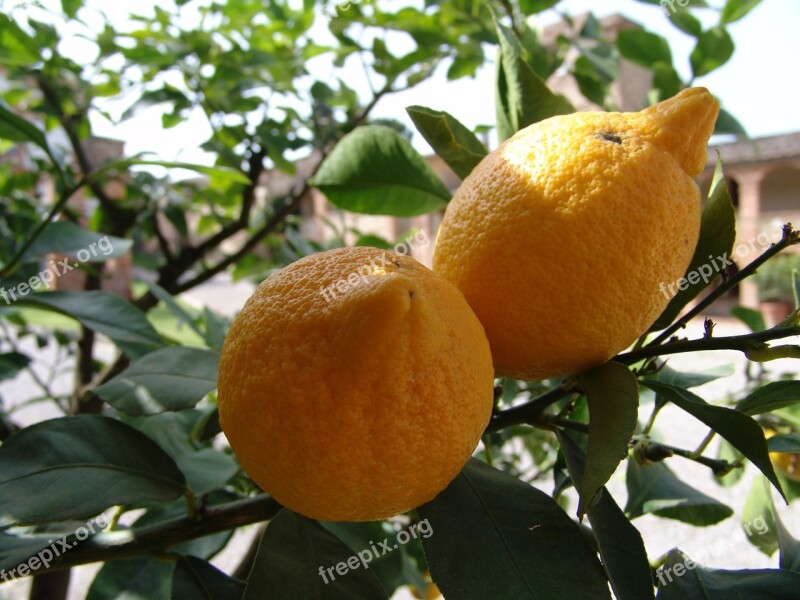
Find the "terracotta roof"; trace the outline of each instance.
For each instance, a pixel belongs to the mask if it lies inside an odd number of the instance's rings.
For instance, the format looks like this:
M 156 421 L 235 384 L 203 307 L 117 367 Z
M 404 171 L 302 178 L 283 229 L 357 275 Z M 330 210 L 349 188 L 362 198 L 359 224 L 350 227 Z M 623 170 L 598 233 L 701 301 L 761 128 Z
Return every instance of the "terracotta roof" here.
M 727 165 L 754 163 L 788 159 L 800 159 L 800 132 L 791 133 L 733 142 L 709 146 L 708 159 L 708 165 L 716 163 L 716 149 L 720 152 L 723 162 Z

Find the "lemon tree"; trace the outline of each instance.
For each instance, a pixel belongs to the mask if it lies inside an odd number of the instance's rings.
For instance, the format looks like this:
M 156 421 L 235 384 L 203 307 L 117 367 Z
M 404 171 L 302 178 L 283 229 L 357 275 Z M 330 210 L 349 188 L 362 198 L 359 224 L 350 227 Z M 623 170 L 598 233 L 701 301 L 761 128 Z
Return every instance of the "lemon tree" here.
M 795 376 L 778 377 L 758 366 L 777 358 L 798 359 L 799 312 L 769 329 L 758 311 L 737 307 L 733 312 L 750 330 L 742 336 L 688 335 L 684 326 L 764 264 L 800 242 L 798 231 L 785 224 L 781 239 L 733 276 L 692 277 L 711 257 L 731 254 L 735 215 L 721 163 L 704 199 L 692 181 L 702 167 L 710 133 L 746 134 L 702 78 L 726 64 L 736 49 L 731 31 L 760 1 L 662 2 L 643 0 L 685 35 L 692 49 L 683 70 L 666 39 L 642 28 L 623 29 L 611 40 L 595 15 L 562 15 L 565 33 L 547 46 L 532 24 L 555 0 L 386 2 L 175 0 L 117 24 L 87 0 L 11 3 L 0 24 L 0 381 L 0 598 L 335 598 L 384 599 L 403 592 L 453 600 L 596 598 L 795 598 L 800 580 L 800 546 L 774 503 L 796 501 L 800 387 Z M 773 561 L 767 570 L 713 569 L 676 548 L 660 556 L 648 551 L 640 523 L 644 515 L 664 527 L 668 518 L 699 529 L 737 518 L 750 541 Z M 410 107 L 395 120 L 374 119 L 374 109 L 392 95 L 436 77 L 458 80 L 494 68 L 494 110 L 487 106 L 484 128 L 473 130 L 456 119 L 458 94 Z M 199 164 L 153 156 L 106 156 L 109 142 L 92 137 L 102 119 L 120 121 L 152 113 L 177 137 L 192 134 L 212 160 Z M 348 212 L 408 219 L 434 212 L 445 214 L 433 271 L 390 251 L 394 242 L 352 229 Z M 722 401 L 703 397 L 700 386 L 731 372 L 678 371 L 669 363 L 674 354 L 738 350 L 747 361 L 746 384 Z M 261 284 L 233 321 L 180 296 L 220 276 Z M 626 60 L 653 75 L 647 104 L 637 113 L 618 113 L 611 94 Z M 338 210 L 323 244 L 304 237 L 303 200 L 313 186 Z M 408 139 L 411 126 L 464 182 L 454 195 Z M 688 482 L 689 460 L 724 487 L 746 486 L 731 505 Z M 584 114 L 546 84 L 553 74 L 569 73 L 595 112 Z M 675 443 L 676 410 L 702 423 L 708 435 L 697 448 Z M 682 277 L 686 283 L 667 298 L 658 286 Z M 734 559 L 737 548 L 725 545 L 714 564 Z M 191 178 L 172 178 L 164 169 L 193 170 Z M 489 130 L 500 146 L 490 153 L 482 136 Z M 784 282 L 800 298 L 800 274 Z M 626 495 L 610 488 L 624 474 Z

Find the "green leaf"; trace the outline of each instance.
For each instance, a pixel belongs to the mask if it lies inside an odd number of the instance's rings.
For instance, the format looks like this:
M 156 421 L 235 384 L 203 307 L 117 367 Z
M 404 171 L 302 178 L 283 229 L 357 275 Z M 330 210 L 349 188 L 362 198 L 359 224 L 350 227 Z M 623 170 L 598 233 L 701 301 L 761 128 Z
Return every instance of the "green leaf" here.
M 623 57 L 634 63 L 651 69 L 655 64 L 660 63 L 672 64 L 672 57 L 669 44 L 666 39 L 659 35 L 638 28 L 634 29 L 624 29 L 618 32 L 616 43 L 619 50 Z
M 727 24 L 732 23 L 741 19 L 760 4 L 762 0 L 727 0 L 724 7 L 723 7 L 720 19 L 721 23 Z
M 780 568 L 796 572 L 800 572 L 800 541 L 796 540 L 786 528 L 783 523 L 777 511 L 774 511 L 774 519 L 778 535 L 780 555 L 779 562 Z M 767 487 L 766 480 L 763 487 Z
M 83 6 L 83 0 L 61 0 L 62 9 L 65 14 L 71 19 L 75 18 L 78 10 Z
M 755 390 L 737 404 L 736 410 L 751 416 L 771 412 L 775 410 L 788 407 L 800 403 L 800 381 L 789 380 L 771 382 Z
M 390 535 L 394 537 L 394 533 L 390 534 L 391 530 L 386 528 L 382 522 L 361 522 L 357 523 L 343 522 L 319 522 L 322 526 L 342 541 L 347 544 L 354 555 Z M 403 582 L 404 552 L 392 552 L 382 555 L 369 563 L 370 570 L 379 578 L 385 590 L 391 595 Z M 403 549 L 409 546 L 404 544 Z
M 0 138 L 18 142 L 30 142 L 41 148 L 50 159 L 52 163 L 59 171 L 59 175 L 61 175 L 59 162 L 53 153 L 46 139 L 44 132 L 22 117 L 12 112 L 4 102 L 0 99 Z M 0 18 L 0 59 L 2 59 L 4 46 L 3 42 L 6 37 L 5 27 L 10 23 L 18 29 L 17 25 L 9 19 Z
M 690 56 L 690 60 L 694 78 L 702 77 L 720 67 L 730 59 L 735 49 L 734 42 L 725 28 L 721 26 L 715 26 L 699 36 L 695 47 Z
M 769 457 L 763 431 L 756 421 L 741 411 L 710 405 L 689 391 L 659 382 L 643 381 L 645 385 L 675 404 L 711 428 L 733 445 L 763 473 L 776 488 L 785 500 L 785 495 L 777 478 Z
M 388 596 L 377 577 L 369 568 L 369 558 L 373 553 L 370 548 L 364 548 L 361 555 L 364 561 L 345 544 L 315 521 L 296 514 L 283 508 L 270 523 L 261 539 L 256 557 L 247 582 L 243 600 L 261 600 L 265 598 L 322 598 L 334 600 L 387 600 Z
M 797 269 L 793 269 L 792 274 L 792 285 L 793 293 L 795 301 L 795 308 L 800 310 L 800 273 Z
M 731 134 L 743 138 L 747 138 L 748 136 L 747 132 L 742 124 L 730 113 L 724 109 L 720 109 L 715 126 L 714 135 L 722 135 Z
M 527 126 L 553 116 L 572 113 L 576 110 L 567 99 L 560 95 L 554 94 L 547 85 L 524 59 L 519 41 L 510 30 L 499 23 L 495 23 L 499 40 L 496 99 L 496 109 L 498 117 L 498 136 L 501 141 Z
M 193 491 L 196 496 L 201 496 L 222 487 L 226 483 L 239 471 L 239 466 L 232 455 L 213 448 L 205 448 L 192 452 L 185 452 L 174 457 L 176 463 L 186 479 L 188 487 Z
M 420 106 L 409 106 L 406 110 L 417 129 L 434 150 L 460 178 L 464 179 L 487 153 L 485 148 L 478 138 L 466 127 L 448 113 L 443 111 L 438 111 Z
M 87 593 L 86 600 L 170 600 L 170 583 L 174 566 L 171 562 L 159 560 L 151 556 L 139 556 L 106 562 L 96 575 Z
M 26 260 L 42 257 L 52 253 L 78 258 L 82 262 L 100 262 L 125 255 L 131 249 L 132 241 L 84 229 L 69 221 L 56 221 L 48 224 L 40 235 L 36 238 L 23 255 Z
M 726 461 L 731 464 L 736 463 L 741 459 L 741 454 L 727 441 L 723 438 L 719 438 L 719 443 L 717 455 L 717 459 Z M 734 468 L 724 475 L 714 475 L 716 481 L 723 487 L 730 487 L 734 485 L 741 479 L 745 472 L 744 468 Z
M 422 542 L 432 576 L 445 597 L 466 600 L 484 600 L 488 598 L 580 598 L 584 600 L 609 597 L 608 586 L 601 564 L 576 525 L 550 496 L 516 478 L 471 459 L 454 481 L 432 501 L 418 508 L 419 514 L 430 523 L 434 533 Z M 466 523 L 470 523 L 470 536 L 465 536 L 459 530 Z
M 651 331 L 663 329 L 670 325 L 686 304 L 716 279 L 727 264 L 735 239 L 735 227 L 736 219 L 735 212 L 724 177 L 721 159 L 718 158 L 707 202 L 703 210 L 699 240 L 692 260 L 683 278 L 677 282 L 662 282 L 662 292 L 666 294 L 675 294 L 663 312 L 651 327 Z
M 450 191 L 405 138 L 393 129 L 379 126 L 364 126 L 356 129 L 341 140 L 322 164 L 312 183 L 326 195 L 331 202 L 340 208 L 359 213 L 409 217 L 423 214 L 445 207 L 451 196 Z
M 655 373 L 646 377 L 647 380 L 659 381 L 683 388 L 697 387 L 718 379 L 732 375 L 735 371 L 734 365 L 721 365 L 696 373 L 678 372 L 668 366 L 664 366 Z
M 703 27 L 699 19 L 693 15 L 690 11 L 685 8 L 678 8 L 677 10 L 670 12 L 669 17 L 670 21 L 679 29 L 684 32 L 695 37 L 702 35 Z
M 95 387 L 93 391 L 104 400 L 119 410 L 133 416 L 155 414 L 166 411 L 177 411 L 195 406 L 204 396 L 216 388 L 219 357 L 218 353 L 208 350 L 188 347 L 168 347 L 151 352 L 135 362 L 124 371 L 104 384 Z
M 678 479 L 668 467 L 660 462 L 641 467 L 635 460 L 629 459 L 626 480 L 628 491 L 628 498 L 625 511 L 631 519 L 650 513 L 665 518 L 678 520 L 698 527 L 713 525 L 731 516 L 734 512 L 731 508 L 693 488 Z
M 31 294 L 16 303 L 20 305 L 54 311 L 75 319 L 89 329 L 107 336 L 126 354 L 131 358 L 136 359 L 162 346 L 162 341 L 160 337 L 141 311 L 119 296 L 106 291 L 89 291 L 77 292 L 56 291 Z
M 731 310 L 731 314 L 745 324 L 753 332 L 758 332 L 766 329 L 764 318 L 761 312 L 753 309 L 741 306 L 736 306 Z
M 741 515 L 742 526 L 748 541 L 768 556 L 772 556 L 779 547 L 778 536 L 775 520 L 775 512 L 768 483 L 764 477 L 760 475 L 754 478 L 744 504 Z
M 665 564 L 659 571 L 659 588 L 656 600 L 768 600 L 793 600 L 797 598 L 797 591 L 800 587 L 800 574 L 789 571 L 774 569 L 725 570 L 702 567 L 678 550 L 674 549 L 669 552 Z
M 92 173 L 91 180 L 93 181 L 98 179 L 107 172 L 123 172 L 134 166 L 158 166 L 170 169 L 183 169 L 193 171 L 207 175 L 217 180 L 245 185 L 251 185 L 249 178 L 239 170 L 220 166 L 210 166 L 184 162 L 153 160 L 140 158 L 126 158 L 107 163 Z
M 628 444 L 636 428 L 638 413 L 638 387 L 636 378 L 626 366 L 612 361 L 579 375 L 578 381 L 587 398 L 590 416 L 586 468 L 578 488 L 579 496 L 578 518 L 583 517 L 595 496 L 611 477 L 621 462 L 627 455 Z
M 147 284 L 150 292 L 163 303 L 172 314 L 182 323 L 186 325 L 200 337 L 205 339 L 205 335 L 192 316 L 188 314 L 170 293 L 153 281 Z
M 792 433 L 790 434 L 781 434 L 772 436 L 767 441 L 769 452 L 796 453 L 800 453 L 800 433 Z
M 23 369 L 27 367 L 31 360 L 28 356 L 17 352 L 9 352 L 0 354 L 0 381 L 13 378 Z
M 172 578 L 171 597 L 177 599 L 208 600 L 240 600 L 244 593 L 245 585 L 243 581 L 229 576 L 204 560 L 191 556 L 181 556 L 176 563 Z
M 616 503 L 607 489 L 603 487 L 587 512 L 598 547 L 604 568 L 608 576 L 616 600 L 645 600 L 654 598 L 653 585 L 650 567 L 644 543 L 640 534 Z M 577 488 L 581 489 L 586 457 L 580 447 L 569 434 L 563 431 L 558 431 L 558 436 L 571 478 Z
M 519 7 L 523 14 L 527 16 L 541 12 L 550 8 L 557 4 L 562 0 L 519 0 Z
M 140 505 L 145 502 L 162 502 L 174 500 L 185 492 L 185 480 L 174 461 L 160 448 L 143 434 L 115 419 L 91 414 L 53 419 L 30 426 L 11 435 L 0 448 L 0 505 L 5 507 L 0 515 L 0 527 L 18 524 L 27 524 L 90 517 L 111 506 L 123 504 Z
M 680 76 L 671 64 L 659 62 L 652 66 L 653 74 L 653 88 L 658 90 L 658 99 L 662 100 L 673 97 L 679 93 L 683 87 L 683 82 Z
M 0 63 L 10 66 L 18 66 L 27 67 L 40 62 L 39 47 L 35 39 L 30 36 L 12 19 L 3 14 L 0 18 Z M 5 107 L 0 103 L 0 121 L 5 121 Z

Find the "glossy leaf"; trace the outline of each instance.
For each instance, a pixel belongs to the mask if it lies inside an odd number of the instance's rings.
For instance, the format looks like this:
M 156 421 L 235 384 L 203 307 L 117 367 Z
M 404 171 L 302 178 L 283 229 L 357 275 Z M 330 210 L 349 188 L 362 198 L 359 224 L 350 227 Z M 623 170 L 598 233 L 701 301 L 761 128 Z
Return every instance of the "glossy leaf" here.
M 795 600 L 800 586 L 800 574 L 785 570 L 769 569 L 728 570 L 712 569 L 700 566 L 678 550 L 673 548 L 667 556 L 667 560 L 660 571 L 666 571 L 672 576 L 660 576 L 659 580 L 667 583 L 658 587 L 657 600 L 749 600 L 753 599 L 776 600 Z
M 759 311 L 749 308 L 741 306 L 736 306 L 731 310 L 731 314 L 747 325 L 751 332 L 757 332 L 765 330 L 766 326 L 763 315 Z
M 738 119 L 725 109 L 720 109 L 715 126 L 714 135 L 722 135 L 731 134 L 743 138 L 747 138 L 748 136 L 747 131 Z
M 197 496 L 201 496 L 221 487 L 239 471 L 238 464 L 231 454 L 212 448 L 204 448 L 193 452 L 186 452 L 174 457 L 176 463 L 185 476 L 188 486 Z
M 734 365 L 721 365 L 699 372 L 679 372 L 668 366 L 664 366 L 655 373 L 646 377 L 649 380 L 658 381 L 685 388 L 689 388 L 701 386 L 705 384 L 734 374 L 735 370 Z
M 643 540 L 638 530 L 633 526 L 605 487 L 598 492 L 596 501 L 592 503 L 587 512 L 598 547 L 604 568 L 608 576 L 616 600 L 645 600 L 654 598 L 653 584 L 649 562 Z M 582 449 L 567 433 L 560 431 L 558 435 L 571 478 L 579 490 L 582 486 L 586 457 Z
M 743 530 L 748 540 L 761 551 L 768 556 L 772 556 L 779 547 L 777 527 L 775 521 L 775 512 L 768 483 L 764 477 L 759 475 L 753 480 L 741 513 L 741 521 Z
M 445 597 L 463 600 L 483 600 L 487 598 L 579 598 L 584 599 L 609 598 L 606 578 L 600 563 L 575 524 L 550 496 L 519 480 L 472 458 L 454 481 L 432 501 L 418 508 L 420 516 L 428 520 L 434 533 L 423 542 L 431 574 Z M 470 535 L 465 537 L 459 528 L 470 522 Z
M 357 523 L 345 522 L 320 522 L 320 524 L 348 546 L 354 555 L 375 544 L 379 541 L 392 536 L 382 522 L 361 522 Z M 381 555 L 369 563 L 369 568 L 380 580 L 387 593 L 392 594 L 403 581 L 404 553 L 392 551 Z M 400 547 L 405 549 L 408 545 Z
M 800 381 L 792 380 L 770 382 L 760 387 L 751 393 L 737 404 L 736 409 L 745 414 L 753 416 L 792 406 L 800 403 Z
M 140 556 L 108 562 L 98 571 L 92 583 L 86 596 L 86 600 L 116 600 L 125 599 L 170 600 L 170 585 L 173 569 L 172 561 L 159 560 L 151 556 Z
M 734 50 L 734 42 L 725 28 L 721 26 L 715 26 L 698 37 L 696 45 L 690 56 L 690 60 L 694 78 L 701 77 L 715 70 L 725 64 L 732 57 Z
M 466 127 L 448 113 L 443 111 L 438 111 L 420 106 L 410 106 L 406 110 L 417 129 L 434 150 L 461 179 L 465 178 L 488 152 L 478 138 Z
M 668 305 L 653 325 L 651 331 L 663 329 L 671 324 L 686 304 L 710 284 L 717 279 L 729 260 L 735 239 L 735 212 L 725 180 L 721 160 L 718 158 L 708 198 L 702 214 L 700 236 L 695 252 L 684 277 L 677 282 L 661 282 L 664 286 L 661 290 L 674 295 Z
M 548 9 L 556 5 L 561 0 L 520 0 L 519 3 L 520 10 L 526 15 L 530 15 L 538 13 Z
M 65 291 L 33 293 L 19 300 L 16 304 L 54 311 L 75 319 L 88 328 L 107 336 L 129 357 L 135 359 L 162 346 L 161 338 L 146 318 L 143 313 L 121 297 L 109 292 L 99 291 L 70 292 Z
M 331 202 L 340 208 L 358 213 L 407 217 L 418 215 L 443 208 L 451 197 L 449 190 L 407 140 L 393 129 L 377 126 L 366 126 L 358 128 L 343 138 L 325 160 L 313 180 L 313 184 L 325 194 Z
M 513 32 L 497 22 L 496 27 L 499 40 L 496 98 L 497 126 L 498 136 L 501 141 L 509 137 L 524 127 L 553 116 L 572 113 L 575 109 L 565 97 L 553 93 L 547 85 L 524 59 L 521 47 Z
M 251 183 L 247 176 L 240 171 L 231 168 L 173 161 L 154 160 L 137 157 L 108 162 L 92 173 L 92 180 L 96 180 L 108 172 L 124 172 L 134 166 L 157 166 L 169 169 L 181 169 L 194 171 L 221 181 L 246 185 Z
M 760 4 L 762 0 L 727 0 L 722 10 L 720 21 L 723 23 L 732 23 L 741 19 Z
M 628 498 L 625 511 L 631 519 L 650 513 L 658 516 L 677 520 L 697 526 L 707 526 L 715 524 L 731 516 L 734 512 L 731 508 L 693 488 L 678 479 L 668 467 L 660 462 L 641 467 L 635 460 L 629 459 L 626 480 L 628 491 Z
M 151 352 L 135 362 L 124 371 L 104 384 L 93 388 L 95 393 L 117 409 L 129 415 L 151 415 L 166 411 L 177 411 L 195 406 L 204 396 L 216 388 L 219 357 L 218 353 L 208 350 L 186 347 L 168 347 Z
M 198 558 L 190 556 L 181 556 L 176 563 L 172 578 L 171 597 L 176 599 L 209 600 L 240 600 L 244 593 L 245 583 L 235 578 L 230 577 L 209 563 Z
M 16 20 L 3 15 L 0 19 L 0 63 L 11 66 L 31 66 L 40 60 L 39 47 L 35 39 L 29 35 L 17 24 Z M 4 108 L 0 102 L 0 122 L 5 121 Z M 0 137 L 4 137 L 1 133 Z
M 24 354 L 15 351 L 0 354 L 0 381 L 14 378 L 19 372 L 27 367 L 31 361 L 30 357 Z
M 36 523 L 94 516 L 110 506 L 125 504 L 139 505 L 145 502 L 161 502 L 174 500 L 184 493 L 185 479 L 173 460 L 143 434 L 115 419 L 99 416 L 82 415 L 44 421 L 21 430 L 9 437 L 0 448 L 0 506 L 4 507 L 0 517 L 0 527 L 16 524 Z
M 646 385 L 708 426 L 728 441 L 757 467 L 769 479 L 785 500 L 785 495 L 777 478 L 769 457 L 763 431 L 753 419 L 742 412 L 718 406 L 710 405 L 691 392 L 666 384 L 658 382 L 646 381 Z
M 585 473 L 577 487 L 580 498 L 577 517 L 582 518 L 595 496 L 611 477 L 621 462 L 627 455 L 628 444 L 634 432 L 637 423 L 639 398 L 637 380 L 628 368 L 621 364 L 612 361 L 579 375 L 578 381 L 587 398 L 590 414 L 588 443 Z
M 672 56 L 669 44 L 662 36 L 636 28 L 632 29 L 623 29 L 618 32 L 616 44 L 623 57 L 636 64 L 649 68 L 658 63 L 672 64 Z
M 792 433 L 790 434 L 780 434 L 772 436 L 767 440 L 769 452 L 790 453 L 800 453 L 800 433 Z
M 677 8 L 677 10 L 670 12 L 669 19 L 677 28 L 686 33 L 695 37 L 699 37 L 703 31 L 703 27 L 701 21 L 688 10 L 684 8 Z
M 726 461 L 731 464 L 736 463 L 740 460 L 742 455 L 728 442 L 723 438 L 720 437 L 717 455 L 717 459 Z M 723 487 L 730 487 L 736 484 L 743 476 L 745 472 L 745 468 L 733 468 L 727 473 L 719 475 L 717 474 L 714 475 L 716 481 Z
M 100 262 L 125 255 L 131 249 L 132 241 L 91 231 L 80 227 L 69 221 L 57 221 L 48 224 L 43 231 L 34 241 L 24 254 L 23 258 L 28 259 L 43 257 L 51 253 L 77 258 L 83 262 Z
M 261 539 L 253 567 L 247 581 L 244 600 L 261 600 L 265 598 L 324 598 L 334 600 L 387 600 L 388 596 L 377 577 L 368 567 L 367 548 L 364 549 L 364 562 L 343 542 L 315 521 L 296 514 L 283 508 L 270 523 Z

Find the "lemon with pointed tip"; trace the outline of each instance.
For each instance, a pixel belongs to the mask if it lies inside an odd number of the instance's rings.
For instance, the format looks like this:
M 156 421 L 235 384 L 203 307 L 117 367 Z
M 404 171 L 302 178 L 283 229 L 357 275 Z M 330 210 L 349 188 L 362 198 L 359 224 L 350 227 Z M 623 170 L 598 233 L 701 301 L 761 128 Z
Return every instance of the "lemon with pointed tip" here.
M 488 423 L 493 405 L 493 370 L 489 345 L 482 327 L 460 292 L 448 282 L 410 257 L 363 247 L 337 249 L 308 256 L 274 273 L 260 285 L 234 321 L 222 347 L 218 385 L 219 422 L 244 470 L 261 488 L 286 507 L 307 517 L 335 521 L 361 521 L 385 519 L 430 501 L 450 483 L 470 457 Z
M 435 245 L 433 268 L 461 290 L 487 331 L 497 374 L 523 379 L 540 379 L 576 373 L 605 362 L 631 344 L 654 322 L 670 300 L 669 286 L 684 276 L 698 242 L 701 208 L 700 194 L 694 179 L 706 165 L 707 145 L 720 105 L 705 88 L 689 88 L 670 99 L 636 113 L 586 112 L 554 117 L 524 128 L 485 157 L 462 183 L 447 208 Z

